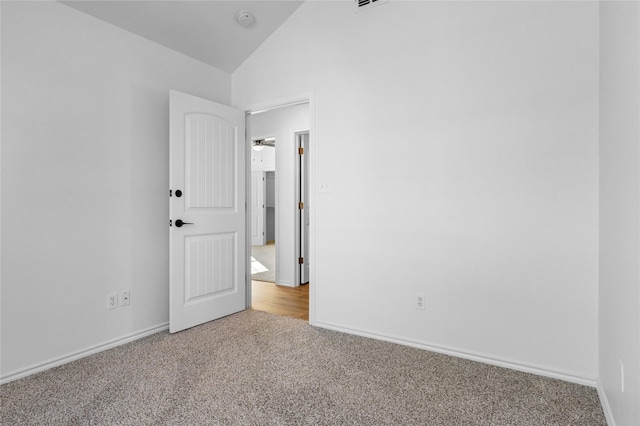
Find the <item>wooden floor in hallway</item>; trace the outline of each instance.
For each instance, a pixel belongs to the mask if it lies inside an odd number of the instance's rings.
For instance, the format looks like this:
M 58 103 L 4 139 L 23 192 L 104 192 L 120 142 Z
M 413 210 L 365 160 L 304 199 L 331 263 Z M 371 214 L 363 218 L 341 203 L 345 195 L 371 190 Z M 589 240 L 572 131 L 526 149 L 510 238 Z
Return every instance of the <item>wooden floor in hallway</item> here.
M 308 321 L 309 317 L 309 313 L 308 309 L 309 303 L 309 285 L 302 285 L 298 287 L 293 287 L 279 286 L 274 283 L 252 280 L 252 309 L 263 311 L 283 316 L 292 317 Z

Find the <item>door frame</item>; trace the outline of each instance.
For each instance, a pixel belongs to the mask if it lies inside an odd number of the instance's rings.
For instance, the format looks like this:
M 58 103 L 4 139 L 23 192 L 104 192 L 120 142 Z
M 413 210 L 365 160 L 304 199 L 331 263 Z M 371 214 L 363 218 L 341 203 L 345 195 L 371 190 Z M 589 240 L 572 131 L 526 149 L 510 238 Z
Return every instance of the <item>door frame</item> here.
M 300 181 L 304 174 L 304 178 L 306 182 L 306 187 L 310 190 L 305 194 L 305 202 L 311 206 L 309 197 L 311 190 L 308 173 L 309 174 L 308 166 L 310 162 L 310 157 L 309 148 L 310 142 L 307 141 L 304 154 L 306 156 L 306 168 L 302 171 L 300 164 L 299 154 L 295 153 L 295 165 L 294 176 L 295 182 L 296 200 L 299 200 L 299 195 L 301 190 L 300 185 Z M 296 248 L 296 256 L 301 257 L 300 249 L 302 234 L 302 224 L 300 214 L 300 210 L 297 206 L 293 206 L 295 210 L 294 214 L 295 220 L 294 245 Z M 310 129 L 302 129 L 293 131 L 293 136 L 295 140 L 294 146 L 298 146 L 299 138 L 306 134 L 310 138 Z M 294 281 L 297 286 L 301 285 L 301 265 L 294 258 L 295 268 Z M 309 253 L 307 253 L 307 262 L 310 258 Z M 309 239 L 309 234 L 305 236 Z
M 309 161 L 308 165 L 309 189 L 309 216 L 310 220 L 309 241 L 309 256 L 311 260 L 309 272 L 309 324 L 315 325 L 315 318 L 316 270 L 316 252 L 315 248 L 316 234 L 315 186 L 316 178 L 316 151 L 317 143 L 315 139 L 316 130 L 315 115 L 315 93 L 311 91 L 283 97 L 275 98 L 267 101 L 259 102 L 239 108 L 245 112 L 245 142 L 249 148 L 245 156 L 248 188 L 245 203 L 247 211 L 246 230 L 247 240 L 246 257 L 246 308 L 251 308 L 251 270 L 250 266 L 251 250 L 251 219 L 250 190 L 251 154 L 250 149 L 251 139 L 250 116 L 261 112 L 305 103 L 309 104 Z
M 262 193 L 262 202 L 263 206 L 262 217 L 262 236 L 260 239 L 260 244 L 253 244 L 257 242 L 253 238 L 253 226 L 251 227 L 252 235 L 251 241 L 252 245 L 262 245 L 266 244 L 266 200 L 265 202 L 266 194 L 266 172 L 263 170 L 259 171 L 251 171 L 251 175 L 252 183 L 254 178 L 253 175 L 255 173 L 260 173 L 262 176 L 262 181 L 258 184 L 262 188 L 258 191 Z M 251 214 L 251 220 L 253 220 L 253 213 L 250 207 L 249 211 Z M 250 193 L 253 199 L 253 191 Z M 253 182 L 251 188 L 253 189 Z M 253 202 L 250 204 L 253 205 Z

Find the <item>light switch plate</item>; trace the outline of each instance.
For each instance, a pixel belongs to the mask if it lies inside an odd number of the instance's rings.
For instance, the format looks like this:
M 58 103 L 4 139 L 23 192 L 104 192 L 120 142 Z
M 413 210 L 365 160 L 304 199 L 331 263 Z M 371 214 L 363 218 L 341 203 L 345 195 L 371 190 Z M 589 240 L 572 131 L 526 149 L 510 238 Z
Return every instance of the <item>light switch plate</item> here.
M 319 187 L 319 192 L 322 193 L 330 193 L 331 191 L 331 183 L 325 182 L 326 183 L 321 183 Z

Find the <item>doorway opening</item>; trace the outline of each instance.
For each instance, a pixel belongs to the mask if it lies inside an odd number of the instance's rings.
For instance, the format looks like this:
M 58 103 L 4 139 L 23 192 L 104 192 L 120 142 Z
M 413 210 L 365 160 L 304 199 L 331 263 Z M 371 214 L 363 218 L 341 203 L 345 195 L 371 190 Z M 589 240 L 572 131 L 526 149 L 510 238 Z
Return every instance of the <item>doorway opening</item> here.
M 251 162 L 252 166 L 251 177 L 251 266 L 252 279 L 265 282 L 276 283 L 276 264 L 275 197 L 275 184 L 276 180 L 275 167 L 275 138 L 269 138 L 273 141 L 270 146 L 256 145 L 256 141 L 260 142 L 265 139 L 252 140 Z
M 250 304 L 253 309 L 309 320 L 309 267 L 311 255 L 309 251 L 310 203 L 309 179 L 310 105 L 308 101 L 252 112 L 248 117 L 251 146 L 251 183 L 250 187 L 251 211 L 251 261 L 252 279 Z

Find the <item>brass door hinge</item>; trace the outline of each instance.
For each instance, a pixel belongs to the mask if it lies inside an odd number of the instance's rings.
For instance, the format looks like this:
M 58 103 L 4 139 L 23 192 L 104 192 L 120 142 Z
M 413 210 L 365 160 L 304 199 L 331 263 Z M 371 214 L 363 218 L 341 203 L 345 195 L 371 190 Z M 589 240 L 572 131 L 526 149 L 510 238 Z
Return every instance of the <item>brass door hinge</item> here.
M 299 155 L 303 155 L 304 153 L 304 147 L 299 147 L 298 149 L 298 153 Z
M 304 264 L 304 259 L 303 257 L 299 257 L 299 264 Z
M 299 202 L 298 207 L 301 211 L 304 207 L 304 202 Z

